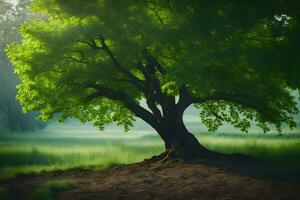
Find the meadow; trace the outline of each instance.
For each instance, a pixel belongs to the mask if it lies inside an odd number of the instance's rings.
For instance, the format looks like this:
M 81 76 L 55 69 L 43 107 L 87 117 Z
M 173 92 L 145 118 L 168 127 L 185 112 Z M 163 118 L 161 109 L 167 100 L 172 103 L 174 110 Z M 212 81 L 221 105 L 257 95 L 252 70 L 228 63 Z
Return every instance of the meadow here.
M 127 164 L 141 161 L 152 156 L 160 153 L 164 150 L 162 142 L 158 136 L 154 134 L 152 130 L 142 126 L 138 126 L 132 131 L 128 133 L 123 133 L 118 129 L 111 127 L 105 132 L 101 133 L 91 126 L 83 126 L 78 123 L 75 122 L 71 123 L 50 125 L 45 131 L 22 133 L 0 133 L 0 179 L 6 179 L 21 174 L 41 173 L 47 171 L 78 169 L 94 169 L 99 170 L 123 164 Z M 258 134 L 252 133 L 246 134 L 230 133 L 200 133 L 196 134 L 199 140 L 203 145 L 212 150 L 229 154 L 232 153 L 243 153 L 273 163 L 297 164 L 300 160 L 300 134 L 294 132 L 283 134 Z

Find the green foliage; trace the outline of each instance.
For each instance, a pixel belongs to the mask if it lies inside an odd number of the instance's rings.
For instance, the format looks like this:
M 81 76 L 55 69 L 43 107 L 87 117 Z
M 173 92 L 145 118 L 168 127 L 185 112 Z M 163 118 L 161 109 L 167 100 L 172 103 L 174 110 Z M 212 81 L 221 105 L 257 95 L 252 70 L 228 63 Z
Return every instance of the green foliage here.
M 50 200 L 55 199 L 55 197 L 56 193 L 69 190 L 73 188 L 74 186 L 74 182 L 70 180 L 51 180 L 49 181 L 48 181 L 44 184 L 35 190 L 33 194 L 33 200 Z
M 7 57 L 6 52 L 5 54 L 4 49 L 8 43 L 19 40 L 20 36 L 17 31 L 18 26 L 31 16 L 30 15 L 26 8 L 29 2 L 28 0 L 22 0 L 17 3 L 19 4 L 13 5 L 9 1 L 3 0 L 0 3 L 0 25 L 1 29 L 0 34 L 0 86 L 1 84 L 0 93 L 0 127 L 12 131 L 25 131 L 37 129 L 45 127 L 45 124 L 40 121 L 36 121 L 37 113 L 31 112 L 26 114 L 22 113 L 20 104 L 16 99 L 16 92 L 17 94 L 16 86 L 19 82 L 18 78 L 13 74 L 13 68 Z
M 296 101 L 290 91 L 300 89 L 299 75 L 300 31 L 299 3 L 294 1 L 231 1 L 227 2 L 195 1 L 166 1 L 100 0 L 77 1 L 65 0 L 34 0 L 31 6 L 32 11 L 45 16 L 46 20 L 33 20 L 23 25 L 20 31 L 22 35 L 22 42 L 9 45 L 7 52 L 15 67 L 15 71 L 22 81 L 18 88 L 18 97 L 25 111 L 33 110 L 40 111 L 42 119 L 47 120 L 57 112 L 64 113 L 62 118 L 75 117 L 84 122 L 92 121 L 102 130 L 105 123 L 116 122 L 127 129 L 132 125 L 133 113 L 124 108 L 124 103 L 105 97 L 98 97 L 90 101 L 89 97 L 97 91 L 90 85 L 95 85 L 126 93 L 130 100 L 136 103 L 147 96 L 134 85 L 127 81 L 128 77 L 114 67 L 114 63 L 106 52 L 101 49 L 101 35 L 105 38 L 106 43 L 120 65 L 140 79 L 145 78 L 136 67 L 138 62 L 147 63 L 144 54 L 146 48 L 166 70 L 166 74 L 155 73 L 161 84 L 164 94 L 178 96 L 180 86 L 185 85 L 191 95 L 202 100 L 196 105 L 201 111 L 201 120 L 211 130 L 215 130 L 225 121 L 246 132 L 253 120 L 265 131 L 269 130 L 269 123 L 274 124 L 279 131 L 282 124 L 287 123 L 291 128 L 295 126 L 292 115 L 297 113 Z

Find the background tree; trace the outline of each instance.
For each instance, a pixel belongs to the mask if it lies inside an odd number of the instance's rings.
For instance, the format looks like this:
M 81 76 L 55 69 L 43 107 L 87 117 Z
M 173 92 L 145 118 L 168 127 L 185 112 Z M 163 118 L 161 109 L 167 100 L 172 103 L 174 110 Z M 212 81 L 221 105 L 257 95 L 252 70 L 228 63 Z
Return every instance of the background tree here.
M 25 114 L 23 114 L 19 103 L 16 99 L 16 86 L 19 81 L 17 77 L 13 74 L 12 66 L 4 51 L 5 46 L 10 42 L 20 39 L 20 37 L 17 31 L 17 27 L 29 17 L 29 13 L 27 11 L 26 6 L 30 1 L 19 1 L 17 5 L 13 5 L 7 1 L 0 0 L 0 25 L 1 29 L 0 34 L 0 97 L 0 123 L 2 127 L 10 130 L 11 131 L 24 131 L 33 130 L 37 128 L 43 128 L 45 125 L 45 123 L 36 120 L 37 114 L 38 113 L 32 112 Z
M 167 150 L 172 149 L 184 160 L 191 160 L 199 156 L 215 155 L 202 146 L 192 134 L 187 131 L 182 119 L 185 109 L 193 104 L 200 110 L 200 120 L 211 130 L 216 130 L 224 121 L 246 132 L 252 122 L 256 122 L 265 132 L 272 123 L 280 130 L 282 124 L 287 123 L 291 128 L 295 126 L 292 115 L 298 112 L 295 98 L 290 91 L 300 89 L 300 71 L 299 62 L 300 44 L 299 3 L 293 1 L 269 0 L 263 1 L 188 1 L 170 0 L 166 1 L 106 0 L 101 1 L 93 0 L 82 1 L 60 0 L 35 0 L 31 7 L 34 12 L 47 16 L 47 20 L 34 20 L 21 27 L 22 43 L 10 45 L 7 51 L 22 82 L 19 87 L 18 97 L 25 110 L 41 111 L 41 117 L 46 120 L 59 111 L 63 114 L 62 118 L 75 117 L 84 122 L 93 121 L 101 130 L 106 123 L 116 122 L 127 129 L 131 126 L 135 116 L 140 118 L 153 127 L 164 141 Z M 141 99 L 145 99 L 148 109 L 139 104 Z

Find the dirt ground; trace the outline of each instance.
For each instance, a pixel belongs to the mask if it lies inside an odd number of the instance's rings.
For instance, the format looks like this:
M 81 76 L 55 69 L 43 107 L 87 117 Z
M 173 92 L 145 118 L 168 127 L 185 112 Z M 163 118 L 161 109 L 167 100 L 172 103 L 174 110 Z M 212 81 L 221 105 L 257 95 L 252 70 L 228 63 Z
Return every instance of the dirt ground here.
M 14 199 L 30 199 L 34 189 L 49 180 L 64 179 L 74 180 L 76 182 L 75 187 L 71 190 L 63 192 L 57 194 L 57 199 L 66 200 L 79 199 L 96 200 L 112 200 L 116 199 L 133 200 L 140 200 L 147 199 L 151 200 L 166 199 L 170 199 L 174 200 L 179 199 L 194 200 L 198 199 L 205 200 L 215 199 L 222 200 L 237 199 L 246 200 L 250 199 L 257 200 L 277 199 L 296 200 L 300 199 L 300 180 L 276 180 L 269 178 L 255 177 L 236 172 L 236 170 L 230 170 L 218 167 L 208 164 L 184 164 L 179 162 L 169 161 L 163 163 L 159 162 L 145 162 L 117 167 L 102 171 L 76 171 L 45 173 L 46 174 L 26 176 L 0 182 L 2 186 L 8 188 L 10 192 L 14 194 Z M 259 167 L 255 170 L 260 170 Z

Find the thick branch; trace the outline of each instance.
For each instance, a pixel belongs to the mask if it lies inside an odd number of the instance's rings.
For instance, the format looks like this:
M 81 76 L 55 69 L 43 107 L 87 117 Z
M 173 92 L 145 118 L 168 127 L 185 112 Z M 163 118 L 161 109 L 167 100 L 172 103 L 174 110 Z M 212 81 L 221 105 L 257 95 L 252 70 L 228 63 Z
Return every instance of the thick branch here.
M 181 85 L 181 86 L 179 90 L 179 100 L 177 104 L 178 110 L 182 112 L 184 112 L 185 109 L 192 104 L 191 97 L 188 92 L 187 88 L 185 84 Z
M 170 98 L 163 94 L 161 90 L 160 80 L 156 76 L 156 71 L 159 71 L 162 75 L 165 71 L 158 62 L 148 51 L 144 50 L 144 57 L 148 64 L 145 66 L 140 62 L 136 67 L 144 76 L 146 80 L 142 80 L 137 77 L 127 69 L 121 65 L 106 43 L 104 36 L 99 36 L 101 37 L 97 38 L 100 42 L 101 46 L 99 47 L 95 41 L 96 40 L 92 40 L 92 42 L 78 41 L 79 42 L 84 43 L 88 45 L 94 49 L 100 49 L 104 51 L 108 55 L 112 62 L 115 69 L 116 69 L 129 79 L 116 79 L 116 81 L 125 81 L 134 85 L 145 94 L 146 101 L 148 106 L 151 110 L 153 114 L 157 119 L 161 119 L 162 115 L 156 104 L 158 103 L 161 104 L 163 109 L 169 105 L 169 100 Z M 92 99 L 95 96 L 103 95 L 109 98 L 116 100 L 124 101 L 122 93 L 118 92 L 119 93 L 108 91 L 108 88 L 98 88 L 96 93 L 93 94 Z
M 100 42 L 101 46 L 98 46 L 94 39 L 90 42 L 82 41 L 76 41 L 78 42 L 86 44 L 94 49 L 100 49 L 106 52 L 112 62 L 114 67 L 129 79 L 121 79 L 122 81 L 124 80 L 129 83 L 133 84 L 135 86 L 144 93 L 147 100 L 148 107 L 151 109 L 152 113 L 158 117 L 162 116 L 159 109 L 157 108 L 156 103 L 159 102 L 165 108 L 168 104 L 168 98 L 165 98 L 165 95 L 162 94 L 160 82 L 155 73 L 158 71 L 162 74 L 166 72 L 165 71 L 154 57 L 146 50 L 143 53 L 144 57 L 148 64 L 145 67 L 141 62 L 136 66 L 139 71 L 144 75 L 145 79 L 144 81 L 138 78 L 128 70 L 121 65 L 110 49 L 107 45 L 104 36 L 99 36 L 101 37 L 97 38 Z M 83 61 L 75 58 L 68 58 L 71 60 L 84 63 Z M 115 79 L 118 81 L 120 79 Z
M 138 117 L 142 119 L 150 125 L 156 130 L 158 131 L 159 129 L 159 122 L 155 116 L 154 118 L 154 115 L 139 105 L 136 104 L 136 103 L 129 101 L 124 103 L 124 106 L 130 110 L 132 112 Z
M 96 84 L 90 84 L 89 86 L 97 90 L 93 93 L 86 99 L 91 100 L 98 97 L 105 97 L 114 100 L 123 101 L 121 102 L 128 101 L 128 97 L 127 96 L 124 92 L 120 91 L 115 91 L 109 88 L 107 88 L 103 86 Z
M 162 74 L 165 74 L 166 72 L 166 71 L 160 64 L 156 59 L 155 57 L 151 55 L 149 51 L 147 49 L 143 51 L 143 53 L 144 57 L 148 64 L 147 67 L 148 71 L 152 74 L 155 75 L 155 72 L 158 71 Z
M 153 98 L 149 98 L 145 100 L 147 101 L 146 102 L 148 106 L 154 115 L 159 119 L 163 118 L 162 117 L 162 115 L 160 111 L 156 105 L 155 100 Z
M 141 106 L 136 103 L 131 99 L 125 93 L 121 91 L 116 91 L 97 84 L 90 84 L 90 88 L 91 87 L 97 90 L 95 92 L 89 96 L 88 95 L 88 100 L 91 100 L 98 97 L 104 97 L 112 100 L 116 100 L 122 102 L 125 107 L 135 114 L 135 115 L 143 120 L 149 124 L 155 129 L 158 129 L 158 122 L 156 117 L 150 112 L 145 109 Z
M 153 113 L 159 114 L 160 112 L 158 108 L 156 106 L 156 102 L 157 102 L 161 105 L 163 109 L 167 109 L 169 102 L 169 98 L 165 95 L 162 93 L 161 88 L 160 80 L 156 77 L 155 72 L 155 70 L 151 70 L 151 68 L 150 68 L 144 65 L 140 62 L 141 63 L 137 63 L 136 67 L 143 75 L 145 79 L 144 84 L 145 82 L 145 87 L 143 91 L 146 99 L 147 99 L 147 103 L 149 108 L 151 109 Z M 155 66 L 153 66 L 152 69 L 154 69 Z

